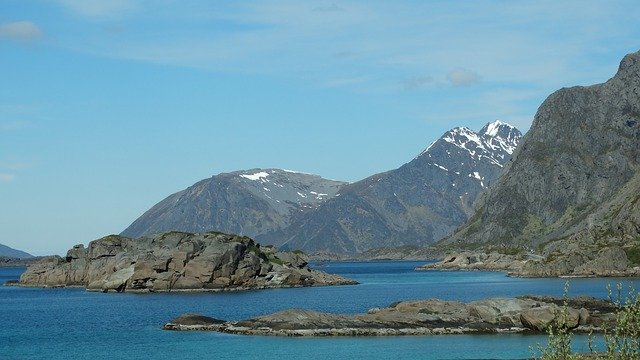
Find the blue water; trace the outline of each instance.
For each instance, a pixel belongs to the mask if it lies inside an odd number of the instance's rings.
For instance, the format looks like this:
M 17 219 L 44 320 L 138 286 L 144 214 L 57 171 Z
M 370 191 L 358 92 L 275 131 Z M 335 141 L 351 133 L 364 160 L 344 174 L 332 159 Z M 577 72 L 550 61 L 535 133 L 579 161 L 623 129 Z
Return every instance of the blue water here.
M 81 289 L 37 289 L 0 286 L 0 359 L 112 359 L 123 358 L 160 359 L 180 357 L 190 359 L 359 359 L 523 359 L 532 356 L 529 348 L 546 342 L 546 337 L 520 335 L 392 337 L 366 338 L 284 338 L 232 335 L 204 332 L 171 332 L 160 330 L 164 323 L 185 312 L 196 312 L 222 319 L 238 320 L 290 308 L 302 308 L 341 313 L 359 313 L 373 307 L 382 307 L 399 300 L 435 298 L 467 301 L 489 297 L 531 294 L 562 295 L 564 279 L 526 279 L 510 278 L 501 273 L 483 272 L 417 272 L 412 270 L 424 262 L 397 262 L 332 262 L 312 265 L 324 271 L 341 274 L 359 281 L 361 285 L 312 288 L 280 289 L 238 292 L 185 294 L 108 294 L 87 292 Z M 588 295 L 607 298 L 606 285 L 630 281 L 625 279 L 571 279 L 570 295 Z M 23 268 L 0 269 L 0 283 L 18 278 Z M 578 337 L 574 343 L 577 349 L 586 350 L 586 338 Z M 635 289 L 640 281 L 635 280 Z

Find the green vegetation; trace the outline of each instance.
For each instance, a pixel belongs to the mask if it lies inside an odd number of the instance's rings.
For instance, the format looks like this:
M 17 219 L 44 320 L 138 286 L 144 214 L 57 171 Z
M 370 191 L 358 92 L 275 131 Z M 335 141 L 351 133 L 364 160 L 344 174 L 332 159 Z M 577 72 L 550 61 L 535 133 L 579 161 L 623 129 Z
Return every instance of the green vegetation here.
M 269 262 L 280 265 L 284 265 L 284 263 L 281 259 L 276 256 L 272 255 L 271 254 L 268 258 Z
M 623 301 L 622 295 L 623 286 L 619 283 L 616 288 L 617 292 L 615 300 L 610 285 L 608 288 L 610 301 L 618 308 L 615 317 L 616 326 L 612 329 L 605 328 L 603 334 L 605 346 L 604 351 L 597 351 L 593 346 L 593 338 L 591 334 L 589 344 L 591 353 L 587 354 L 572 353 L 571 346 L 572 334 L 568 328 L 564 325 L 565 321 L 560 321 L 548 328 L 548 345 L 544 347 L 537 345 L 540 356 L 536 359 L 545 360 L 560 360 L 587 359 L 585 358 L 608 360 L 640 360 L 640 298 L 630 285 L 628 294 Z M 562 319 L 566 319 L 568 311 L 567 301 L 568 283 L 565 283 L 565 303 L 562 309 Z
M 296 249 L 291 252 L 298 255 L 303 255 L 304 253 L 303 251 L 299 249 Z
M 523 229 L 522 232 L 523 235 L 529 235 L 543 233 L 545 229 L 545 225 L 539 216 L 535 214 L 529 214 L 527 219 L 527 223 Z
M 248 247 L 248 251 L 251 252 L 252 252 L 258 255 L 261 253 L 260 246 L 259 244 L 253 243 Z
M 623 248 L 625 252 L 628 259 L 632 265 L 636 266 L 640 265 L 640 246 L 636 245 L 631 247 L 625 248 Z

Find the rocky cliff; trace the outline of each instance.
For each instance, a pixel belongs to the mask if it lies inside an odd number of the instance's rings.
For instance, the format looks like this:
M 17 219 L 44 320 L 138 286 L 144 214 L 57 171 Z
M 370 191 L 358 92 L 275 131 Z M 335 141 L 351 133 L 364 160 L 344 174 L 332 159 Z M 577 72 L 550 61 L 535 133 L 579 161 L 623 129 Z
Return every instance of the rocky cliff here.
M 129 237 L 137 237 L 169 231 L 201 232 L 218 231 L 254 237 L 286 227 L 297 217 L 335 195 L 345 182 L 327 180 L 315 175 L 277 169 L 254 169 L 220 174 L 201 181 L 186 189 L 171 195 L 154 206 L 131 224 L 121 235 Z
M 179 232 L 171 232 L 149 237 L 135 239 L 113 235 L 90 242 L 87 248 L 82 245 L 77 245 L 70 249 L 65 257 L 49 256 L 29 266 L 20 279 L 19 284 L 23 286 L 79 286 L 98 291 L 211 291 L 285 287 L 354 284 L 351 280 L 310 269 L 306 266 L 306 255 L 299 253 L 279 252 L 273 247 L 262 247 L 250 238 L 220 233 L 195 234 Z
M 276 233 L 265 235 L 262 239 L 272 242 L 283 238 L 285 247 L 313 252 L 321 251 L 343 254 L 359 253 L 374 248 L 429 244 L 450 234 L 470 217 L 476 197 L 497 179 L 504 165 L 508 163 L 522 135 L 517 129 L 499 121 L 486 124 L 478 133 L 464 127 L 454 128 L 444 134 L 413 160 L 397 169 L 376 175 L 343 187 L 339 194 L 296 220 L 289 226 Z
M 559 254 L 572 244 L 578 244 L 582 249 L 591 248 L 595 253 L 612 244 L 623 246 L 632 259 L 639 254 L 640 222 L 640 51 L 624 57 L 615 76 L 603 84 L 565 88 L 550 95 L 539 108 L 529 131 L 514 154 L 513 160 L 497 183 L 483 196 L 473 217 L 452 236 L 444 240 L 441 245 L 472 248 L 489 245 L 519 246 L 544 251 L 544 255 Z

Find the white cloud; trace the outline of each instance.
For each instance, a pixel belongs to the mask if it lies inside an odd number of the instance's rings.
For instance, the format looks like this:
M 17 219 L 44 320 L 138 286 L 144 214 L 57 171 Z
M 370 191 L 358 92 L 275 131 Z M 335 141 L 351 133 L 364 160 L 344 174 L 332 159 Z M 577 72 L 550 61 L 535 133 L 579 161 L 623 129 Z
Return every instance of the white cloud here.
M 426 85 L 434 82 L 434 78 L 431 76 L 418 76 L 411 78 L 407 79 L 402 82 L 402 86 L 404 90 L 415 90 L 422 87 Z
M 132 13 L 138 6 L 134 0 L 58 0 L 58 3 L 79 15 L 85 17 L 97 19 L 119 17 Z
M 625 8 L 639 8 L 632 0 L 618 7 L 602 1 L 570 0 L 560 2 L 549 0 L 511 2 L 502 6 L 487 6 L 486 2 L 380 2 L 341 1 L 313 3 L 295 0 L 227 2 L 223 3 L 202 1 L 181 7 L 177 1 L 133 2 L 118 0 L 120 11 L 138 10 L 135 17 L 153 12 L 153 17 L 145 16 L 143 28 L 134 21 L 123 25 L 133 29 L 122 36 L 107 38 L 85 36 L 67 40 L 64 45 L 77 51 L 99 56 L 134 60 L 220 72 L 262 74 L 300 80 L 326 87 L 348 86 L 356 90 L 388 92 L 417 89 L 442 93 L 456 90 L 451 86 L 467 86 L 476 99 L 488 90 L 502 87 L 531 90 L 529 100 L 538 99 L 563 86 L 601 82 L 614 73 L 620 56 L 637 49 L 636 11 L 621 11 Z M 513 115 L 519 118 L 532 118 L 535 106 L 520 100 L 510 100 L 505 106 L 519 108 Z M 469 110 L 478 113 L 496 111 L 492 103 L 482 103 Z M 434 105 L 422 110 L 429 117 L 434 116 Z M 430 85 L 428 76 L 411 77 L 417 74 L 430 74 L 435 77 Z M 375 78 L 362 78 L 359 74 L 375 74 Z M 110 13 L 95 9 L 84 13 Z M 442 108 L 442 114 L 452 111 Z
M 41 38 L 43 34 L 39 27 L 32 22 L 28 21 L 19 21 L 15 22 L 11 22 L 5 23 L 0 24 L 0 38 L 6 38 L 14 40 L 23 41 L 32 41 Z
M 457 68 L 450 71 L 447 75 L 447 79 L 451 85 L 456 86 L 467 86 L 475 84 L 480 82 L 480 76 L 474 71 L 462 68 Z
M 15 180 L 15 176 L 14 174 L 4 173 L 0 173 L 0 182 L 11 182 Z

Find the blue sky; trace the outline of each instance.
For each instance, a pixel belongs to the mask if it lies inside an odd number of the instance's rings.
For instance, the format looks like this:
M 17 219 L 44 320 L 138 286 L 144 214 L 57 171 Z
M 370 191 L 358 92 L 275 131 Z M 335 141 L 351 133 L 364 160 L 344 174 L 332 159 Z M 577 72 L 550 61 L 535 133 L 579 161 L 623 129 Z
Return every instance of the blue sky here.
M 552 91 L 565 86 L 594 84 L 611 78 L 624 54 L 640 50 L 639 3 L 632 1 L 248 1 L 109 0 L 0 0 L 0 243 L 36 254 L 64 253 L 70 246 L 121 231 L 157 201 L 198 181 L 221 172 L 262 167 L 276 167 L 315 173 L 329 178 L 352 181 L 399 166 L 408 161 L 449 128 L 462 125 L 476 130 L 497 118 L 527 130 L 539 105 Z

